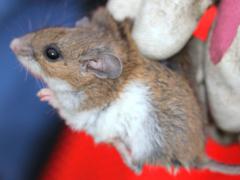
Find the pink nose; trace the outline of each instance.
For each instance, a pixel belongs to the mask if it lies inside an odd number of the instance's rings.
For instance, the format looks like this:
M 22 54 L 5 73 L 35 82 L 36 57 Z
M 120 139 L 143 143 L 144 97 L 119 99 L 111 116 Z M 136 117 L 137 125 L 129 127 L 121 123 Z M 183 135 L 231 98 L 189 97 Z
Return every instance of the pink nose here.
M 16 53 L 20 51 L 21 51 L 21 43 L 19 39 L 17 38 L 15 39 L 11 42 L 10 47 L 14 53 Z
M 31 46 L 30 44 L 29 46 L 29 41 L 28 37 L 31 37 L 29 36 L 23 36 L 25 37 L 17 38 L 16 38 L 11 42 L 10 47 L 15 54 L 21 56 L 31 56 L 33 54 L 33 50 Z

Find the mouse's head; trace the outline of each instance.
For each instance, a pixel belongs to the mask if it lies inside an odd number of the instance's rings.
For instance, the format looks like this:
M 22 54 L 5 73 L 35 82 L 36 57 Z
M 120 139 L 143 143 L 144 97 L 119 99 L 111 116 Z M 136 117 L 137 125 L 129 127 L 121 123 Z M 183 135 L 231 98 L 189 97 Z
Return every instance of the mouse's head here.
M 73 28 L 51 28 L 45 29 L 32 33 L 26 35 L 20 38 L 14 39 L 11 44 L 11 48 L 14 52 L 22 64 L 34 74 L 46 81 L 50 88 L 60 89 L 64 90 L 63 83 L 67 84 L 67 87 L 78 89 L 87 84 L 91 83 L 91 81 L 105 79 L 115 79 L 121 76 L 124 56 L 126 56 L 123 52 L 125 47 L 124 42 L 120 37 L 117 24 L 105 9 L 100 9 L 93 16 L 91 20 L 84 19 L 82 22 L 78 23 L 78 26 Z

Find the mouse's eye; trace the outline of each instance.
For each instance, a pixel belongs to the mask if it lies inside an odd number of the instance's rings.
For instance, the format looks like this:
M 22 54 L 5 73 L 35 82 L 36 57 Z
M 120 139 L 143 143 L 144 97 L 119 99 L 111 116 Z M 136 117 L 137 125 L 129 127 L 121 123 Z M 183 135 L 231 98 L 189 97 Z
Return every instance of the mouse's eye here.
M 61 53 L 59 49 L 56 45 L 50 45 L 46 47 L 44 51 L 44 53 L 48 60 L 54 62 L 58 60 L 61 56 Z

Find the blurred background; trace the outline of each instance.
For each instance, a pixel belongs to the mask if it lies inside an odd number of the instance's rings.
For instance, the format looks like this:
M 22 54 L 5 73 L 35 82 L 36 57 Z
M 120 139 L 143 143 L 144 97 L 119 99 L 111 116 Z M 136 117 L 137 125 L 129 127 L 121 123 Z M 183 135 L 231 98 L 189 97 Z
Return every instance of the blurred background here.
M 190 173 L 185 170 L 181 170 L 177 176 L 173 176 L 161 167 L 145 167 L 141 176 L 135 175 L 130 169 L 125 166 L 116 150 L 106 144 L 95 145 L 92 138 L 81 132 L 76 133 L 65 127 L 63 122 L 58 116 L 54 110 L 45 103 L 41 103 L 36 96 L 37 91 L 43 87 L 43 84 L 32 77 L 25 70 L 18 62 L 9 47 L 10 41 L 14 38 L 38 29 L 51 26 L 73 26 L 76 20 L 80 19 L 98 6 L 106 3 L 106 0 L 0 0 L 0 79 L 1 83 L 0 88 L 0 180 L 101 180 L 155 180 L 159 179 L 164 180 L 182 180 L 191 179 L 200 180 L 204 179 L 233 180 L 239 180 L 240 176 L 229 176 L 218 173 L 213 173 L 194 170 Z M 213 140 L 208 140 L 206 150 L 208 155 L 221 162 L 240 164 L 240 145 L 232 145 L 228 147 L 223 147 L 217 144 Z M 206 39 L 208 31 L 216 14 L 216 7 L 212 7 L 206 12 L 194 34 L 199 39 L 203 41 Z
M 73 26 L 75 21 L 79 19 L 104 1 L 84 0 L 0 0 L 0 79 L 1 83 L 0 88 L 0 180 L 31 180 L 36 179 L 51 150 L 52 147 L 57 138 L 63 123 L 58 117 L 56 113 L 46 104 L 40 102 L 36 96 L 36 92 L 42 87 L 42 84 L 36 80 L 22 68 L 9 48 L 10 41 L 14 38 L 44 27 L 51 26 Z

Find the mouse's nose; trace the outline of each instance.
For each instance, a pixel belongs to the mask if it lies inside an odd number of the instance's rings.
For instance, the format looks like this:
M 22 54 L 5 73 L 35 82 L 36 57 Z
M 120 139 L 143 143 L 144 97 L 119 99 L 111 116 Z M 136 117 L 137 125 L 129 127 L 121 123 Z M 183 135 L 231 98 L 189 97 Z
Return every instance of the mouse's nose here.
M 11 42 L 10 47 L 12 50 L 16 55 L 25 56 L 31 56 L 33 52 L 31 45 L 29 43 L 29 35 L 19 38 L 16 38 Z
M 10 47 L 14 53 L 18 53 L 20 51 L 21 47 L 21 43 L 19 38 L 14 39 L 11 43 L 10 46 Z

